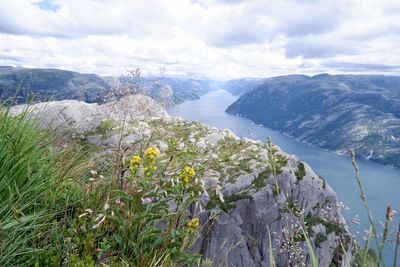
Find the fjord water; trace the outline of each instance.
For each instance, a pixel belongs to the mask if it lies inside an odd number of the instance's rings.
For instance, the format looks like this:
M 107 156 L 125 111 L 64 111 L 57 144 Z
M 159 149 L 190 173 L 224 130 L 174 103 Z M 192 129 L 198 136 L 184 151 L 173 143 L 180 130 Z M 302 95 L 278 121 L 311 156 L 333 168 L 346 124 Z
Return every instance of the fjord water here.
M 178 116 L 190 120 L 196 120 L 208 125 L 220 128 L 228 128 L 239 136 L 264 141 L 269 135 L 275 144 L 288 153 L 296 155 L 300 160 L 310 165 L 317 174 L 325 178 L 327 182 L 337 194 L 339 200 L 351 209 L 342 212 L 353 231 L 359 240 L 364 234 L 364 230 L 369 228 L 368 221 L 365 210 L 360 199 L 360 192 L 357 186 L 350 158 L 327 151 L 299 142 L 292 138 L 265 127 L 253 124 L 250 120 L 225 113 L 225 109 L 238 98 L 223 90 L 218 90 L 205 95 L 198 100 L 184 102 L 170 111 L 171 115 Z M 390 204 L 394 209 L 398 210 L 400 203 L 400 171 L 368 161 L 358 159 L 359 166 L 369 205 L 376 220 L 384 221 L 386 205 Z M 390 266 L 393 258 L 393 246 L 387 246 L 384 253 L 385 262 Z M 360 218 L 361 226 L 350 223 L 355 216 Z M 378 230 L 382 233 L 382 226 L 378 223 Z

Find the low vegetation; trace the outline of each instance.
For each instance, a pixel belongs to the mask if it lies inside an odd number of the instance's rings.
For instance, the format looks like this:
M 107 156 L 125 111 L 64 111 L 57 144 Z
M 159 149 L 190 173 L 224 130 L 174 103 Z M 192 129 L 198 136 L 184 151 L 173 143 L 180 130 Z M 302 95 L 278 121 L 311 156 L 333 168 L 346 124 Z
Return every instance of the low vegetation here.
M 189 252 L 205 222 L 201 222 L 199 198 L 206 190 L 204 183 L 197 178 L 211 169 L 216 185 L 205 209 L 218 209 L 226 213 L 235 208 L 238 201 L 252 201 L 252 193 L 269 186 L 277 200 L 282 195 L 278 177 L 283 171 L 289 160 L 280 154 L 270 140 L 264 145 L 235 139 L 226 132 L 217 140 L 218 146 L 199 146 L 205 137 L 213 134 L 196 122 L 176 121 L 170 124 L 162 120 L 152 120 L 146 125 L 140 122 L 132 123 L 131 128 L 137 131 L 146 131 L 146 127 L 160 129 L 142 140 L 133 141 L 125 147 L 119 142 L 113 151 L 100 151 L 87 140 L 98 134 L 104 139 L 119 130 L 121 139 L 124 134 L 124 128 L 109 122 L 102 123 L 95 131 L 82 136 L 65 137 L 52 130 L 39 130 L 36 121 L 27 120 L 28 112 L 16 117 L 9 116 L 8 109 L 3 108 L 0 113 L 0 266 L 205 266 L 213 264 L 199 255 Z M 296 248 L 298 242 L 306 242 L 312 266 L 317 266 L 312 243 L 316 249 L 327 241 L 331 232 L 340 237 L 346 236 L 347 230 L 341 223 L 327 220 L 315 215 L 304 214 L 295 201 L 289 201 L 279 208 L 279 212 L 299 219 L 300 227 L 288 235 L 288 248 Z M 354 248 L 354 266 L 381 266 L 383 261 L 381 255 L 387 236 L 387 232 L 377 244 L 375 251 L 370 248 L 370 239 L 376 237 L 372 230 L 364 246 L 359 245 Z M 254 179 L 248 190 L 223 196 L 218 185 L 222 182 L 234 182 L 241 175 L 245 175 L 261 165 L 263 170 Z M 298 184 L 306 174 L 305 165 L 298 161 L 295 175 Z M 348 250 L 349 240 L 342 240 L 336 251 Z M 294 249 L 293 261 L 302 264 L 301 253 Z M 322 226 L 324 231 L 315 234 L 310 230 L 315 226 Z M 272 255 L 272 244 L 270 239 L 270 266 L 276 266 Z M 389 230 L 390 207 L 387 212 L 385 231 Z M 264 158 L 254 152 L 256 148 L 265 152 Z M 322 177 L 321 186 L 325 189 L 325 181 Z M 362 188 L 357 171 L 357 180 Z M 362 201 L 366 199 L 362 192 Z
M 301 181 L 305 175 L 306 174 L 305 172 L 305 168 L 304 163 L 300 162 L 298 162 L 297 165 L 298 170 L 295 173 L 295 175 L 297 179 L 297 181 Z
M 138 149 L 131 153 L 117 157 L 109 176 L 103 176 L 96 168 L 96 162 L 91 162 L 92 150 L 83 150 L 72 142 L 65 149 L 56 133 L 38 130 L 36 122 L 26 120 L 26 113 L 16 118 L 9 116 L 8 110 L 1 110 L 0 115 L 0 173 L 0 266 L 94 266 L 111 263 L 115 266 L 156 266 L 199 265 L 201 259 L 197 254 L 188 254 L 187 249 L 195 239 L 200 225 L 199 218 L 188 214 L 186 207 L 197 202 L 199 194 L 205 188 L 196 180 L 196 172 L 191 166 L 191 155 L 187 152 L 177 152 L 175 143 L 171 141 L 166 152 L 171 159 L 167 162 L 161 162 L 159 149 L 151 146 L 143 151 Z
M 210 200 L 207 204 L 205 208 L 210 209 L 217 207 L 218 207 L 223 211 L 227 213 L 231 209 L 235 208 L 236 207 L 235 202 L 239 200 L 246 199 L 252 200 L 251 194 L 244 192 L 241 193 L 232 194 L 228 196 L 227 196 L 222 199 L 216 196 L 211 199 Z

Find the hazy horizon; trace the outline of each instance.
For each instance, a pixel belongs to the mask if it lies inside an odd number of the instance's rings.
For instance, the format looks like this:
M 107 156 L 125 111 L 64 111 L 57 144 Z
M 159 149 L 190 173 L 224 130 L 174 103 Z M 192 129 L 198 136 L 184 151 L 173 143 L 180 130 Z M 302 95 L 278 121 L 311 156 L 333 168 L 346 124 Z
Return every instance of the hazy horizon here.
M 71 0 L 0 0 L 0 65 L 43 68 L 56 68 L 88 73 L 94 73 L 104 76 L 114 76 L 124 74 L 128 69 L 142 68 L 144 76 L 157 74 L 160 68 L 166 68 L 166 75 L 173 76 L 205 77 L 216 80 L 225 80 L 241 78 L 261 78 L 292 74 L 316 75 L 321 73 L 338 74 L 380 74 L 397 76 L 400 70 L 400 1 L 358 0 L 345 1 L 289 0 L 267 3 L 263 0 L 246 1 L 236 0 L 184 0 L 164 1 L 158 0 L 144 1 L 111 0 L 95 1 Z
M 166 73 L 166 74 L 158 72 L 160 73 L 145 73 L 139 77 L 146 78 L 158 77 L 167 78 L 171 78 L 194 79 L 200 79 L 208 80 L 216 82 L 227 82 L 233 80 L 247 79 L 250 80 L 264 79 L 273 78 L 281 76 L 302 75 L 310 77 L 327 74 L 332 76 L 337 75 L 372 75 L 394 77 L 399 77 L 400 74 L 381 74 L 369 73 L 365 74 L 359 73 L 339 73 L 335 74 L 324 72 L 314 74 L 294 73 L 288 73 L 280 75 L 269 76 L 261 77 L 238 77 L 230 79 L 214 79 L 200 74 L 192 75 L 188 74 L 180 75 L 175 75 Z M 95 74 L 107 78 L 105 77 L 117 78 L 123 76 L 129 75 L 129 71 L 133 69 L 127 69 L 124 73 L 112 75 L 106 75 L 93 72 L 81 72 L 74 70 L 64 68 L 48 67 L 40 67 L 38 68 L 34 67 L 18 66 L 4 65 L 0 65 L 0 67 L 10 67 L 26 69 L 49 69 L 56 70 L 69 71 L 76 72 L 84 74 Z

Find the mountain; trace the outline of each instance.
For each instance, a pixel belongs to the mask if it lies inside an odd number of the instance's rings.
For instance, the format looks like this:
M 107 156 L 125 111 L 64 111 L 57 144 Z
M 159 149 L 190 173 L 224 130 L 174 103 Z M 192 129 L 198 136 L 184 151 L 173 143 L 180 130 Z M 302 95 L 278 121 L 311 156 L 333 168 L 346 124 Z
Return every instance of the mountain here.
M 213 266 L 238 266 L 242 267 L 269 266 L 269 252 L 274 258 L 277 266 L 288 266 L 300 260 L 302 266 L 311 266 L 310 259 L 302 229 L 307 231 L 319 266 L 349 266 L 352 258 L 352 240 L 340 210 L 340 206 L 335 193 L 322 177 L 318 176 L 307 164 L 302 162 L 295 156 L 287 154 L 273 144 L 268 145 L 252 140 L 239 138 L 232 132 L 206 126 L 198 122 L 185 120 L 168 116 L 163 109 L 147 96 L 136 95 L 101 105 L 69 100 L 41 103 L 30 106 L 31 115 L 43 120 L 42 127 L 51 127 L 68 132 L 64 136 L 71 136 L 71 140 L 66 139 L 61 143 L 66 146 L 72 142 L 91 147 L 94 155 L 90 155 L 92 172 L 98 175 L 94 183 L 82 183 L 92 190 L 92 186 L 102 185 L 107 187 L 112 184 L 110 163 L 114 161 L 116 148 L 120 147 L 123 152 L 135 153 L 139 147 L 155 146 L 159 152 L 158 162 L 167 164 L 162 174 L 168 179 L 177 180 L 175 176 L 169 177 L 180 165 L 166 163 L 172 161 L 171 146 L 180 158 L 187 158 L 196 172 L 198 182 L 205 185 L 197 207 L 188 207 L 189 216 L 198 216 L 201 226 L 198 238 L 191 248 L 192 252 L 201 254 L 203 258 L 212 260 Z M 20 114 L 27 106 L 19 105 L 11 108 L 11 113 L 15 115 Z M 129 115 L 122 127 L 121 120 L 128 111 Z M 93 247 L 101 245 L 93 242 Z M 132 196 L 127 193 L 124 197 Z M 173 203 L 171 209 L 175 209 Z
M 59 100 L 72 99 L 82 101 L 89 103 L 101 103 L 110 101 L 109 97 L 113 95 L 122 96 L 115 93 L 119 90 L 122 91 L 127 88 L 133 89 L 128 93 L 136 93 L 146 94 L 160 102 L 170 104 L 176 104 L 184 101 L 197 99 L 202 95 L 215 89 L 216 85 L 213 81 L 204 79 L 178 78 L 172 77 L 141 77 L 137 79 L 133 79 L 124 76 L 118 77 L 103 77 L 93 74 L 84 74 L 76 72 L 56 69 L 40 69 L 18 68 L 6 66 L 0 66 L 0 99 L 4 101 L 14 97 L 14 104 L 20 104 L 29 101 L 39 102 L 51 100 Z M 124 96 L 126 92 L 121 92 Z
M 265 79 L 249 78 L 242 78 L 244 79 L 240 79 L 230 80 L 222 84 L 222 89 L 224 89 L 234 95 L 241 95 L 245 93 L 254 89 L 260 85 L 265 81 Z
M 0 99 L 5 100 L 15 97 L 14 102 L 17 104 L 32 100 L 36 102 L 47 101 L 50 99 L 56 100 L 73 99 L 84 101 L 89 103 L 98 102 L 103 102 L 103 97 L 111 91 L 111 86 L 103 80 L 100 76 L 93 74 L 83 74 L 75 72 L 56 69 L 39 69 L 17 68 L 4 66 L 0 68 Z
M 335 75 L 321 74 L 316 76 L 294 75 L 283 76 L 267 79 L 260 85 L 244 94 L 235 102 L 226 109 L 228 113 L 242 116 L 284 133 L 304 142 L 340 153 L 345 153 L 350 147 L 354 147 L 359 156 L 385 164 L 400 167 L 400 77 L 396 77 L 372 75 Z
M 157 101 L 162 103 L 169 102 L 165 104 L 176 104 L 181 103 L 187 100 L 192 100 L 199 99 L 199 97 L 211 91 L 216 89 L 216 84 L 214 81 L 206 79 L 198 79 L 175 77 L 142 77 L 135 80 L 125 76 L 120 76 L 117 81 L 117 87 L 121 86 L 132 85 L 135 87 L 140 88 L 139 92 L 150 96 Z

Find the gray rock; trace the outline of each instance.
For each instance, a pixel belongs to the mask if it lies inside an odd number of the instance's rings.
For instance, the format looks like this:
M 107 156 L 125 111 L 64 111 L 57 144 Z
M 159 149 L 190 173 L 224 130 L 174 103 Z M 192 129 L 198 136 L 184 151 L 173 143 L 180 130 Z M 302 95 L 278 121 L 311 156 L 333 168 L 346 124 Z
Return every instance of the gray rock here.
M 224 134 L 217 132 L 215 132 L 210 134 L 204 138 L 205 142 L 211 145 L 217 145 L 219 141 L 223 140 L 225 136 L 226 135 L 222 135 Z
M 296 248 L 303 257 L 304 266 L 310 266 L 310 259 L 305 242 L 300 242 L 286 252 L 285 248 L 289 245 L 288 239 L 301 239 L 302 235 L 301 228 L 305 229 L 304 220 L 305 216 L 321 218 L 328 223 L 337 224 L 343 229 L 343 233 L 326 233 L 325 227 L 321 224 L 311 227 L 311 234 L 310 239 L 320 267 L 329 267 L 334 260 L 340 266 L 348 266 L 351 259 L 351 253 L 350 249 L 343 255 L 335 255 L 335 249 L 340 246 L 339 239 L 349 241 L 350 237 L 344 220 L 336 206 L 337 202 L 335 192 L 328 186 L 322 188 L 322 183 L 309 166 L 305 164 L 306 175 L 298 182 L 294 173 L 297 167 L 297 159 L 282 152 L 278 152 L 288 157 L 288 164 L 277 177 L 281 191 L 279 196 L 274 196 L 274 184 L 273 177 L 269 177 L 266 181 L 266 186 L 257 190 L 250 186 L 257 175 L 243 175 L 238 178 L 235 183 L 226 183 L 222 185 L 225 200 L 230 196 L 244 194 L 241 198 L 231 203 L 231 208 L 226 212 L 215 208 L 202 214 L 204 226 L 198 241 L 193 249 L 213 261 L 214 266 L 269 266 L 269 240 L 268 229 L 270 232 L 274 258 L 277 266 L 290 266 L 290 255 Z M 318 233 L 326 234 L 327 240 L 316 245 L 315 238 Z M 297 211 L 288 212 L 291 206 L 297 206 Z M 215 212 L 220 212 L 220 216 L 214 216 Z
M 65 129 L 79 133 L 81 133 L 96 129 L 100 125 L 102 121 L 109 120 L 115 121 L 121 123 L 126 117 L 126 120 L 139 119 L 162 118 L 168 118 L 169 116 L 167 112 L 150 98 L 142 95 L 132 95 L 121 99 L 118 101 L 100 105 L 96 104 L 90 104 L 74 100 L 53 101 L 34 104 L 35 105 L 19 105 L 11 107 L 11 114 L 16 115 L 20 114 L 26 110 L 30 111 L 30 116 L 34 118 L 38 118 L 43 128 L 48 127 Z

